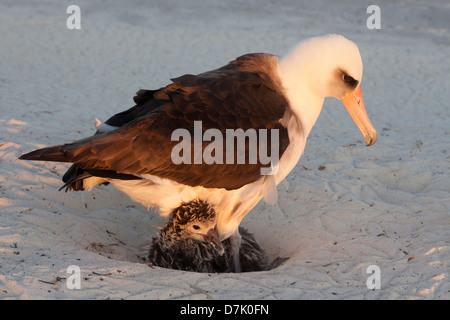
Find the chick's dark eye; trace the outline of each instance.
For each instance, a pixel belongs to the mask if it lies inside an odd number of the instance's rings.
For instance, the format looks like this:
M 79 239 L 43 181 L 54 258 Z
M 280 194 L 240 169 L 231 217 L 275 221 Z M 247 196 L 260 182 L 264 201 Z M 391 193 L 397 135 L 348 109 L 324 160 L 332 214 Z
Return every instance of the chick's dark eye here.
M 201 228 L 197 225 L 193 225 L 193 227 L 195 230 L 199 230 Z

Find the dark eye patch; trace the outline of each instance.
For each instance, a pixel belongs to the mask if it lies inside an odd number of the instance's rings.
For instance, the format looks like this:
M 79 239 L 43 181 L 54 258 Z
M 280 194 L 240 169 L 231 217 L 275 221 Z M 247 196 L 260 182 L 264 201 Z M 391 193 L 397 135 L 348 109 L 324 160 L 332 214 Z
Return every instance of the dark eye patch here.
M 201 228 L 197 225 L 193 225 L 193 227 L 195 230 L 199 230 Z
M 349 75 L 344 72 L 342 72 L 342 78 L 346 84 L 352 88 L 356 88 L 359 82 Z

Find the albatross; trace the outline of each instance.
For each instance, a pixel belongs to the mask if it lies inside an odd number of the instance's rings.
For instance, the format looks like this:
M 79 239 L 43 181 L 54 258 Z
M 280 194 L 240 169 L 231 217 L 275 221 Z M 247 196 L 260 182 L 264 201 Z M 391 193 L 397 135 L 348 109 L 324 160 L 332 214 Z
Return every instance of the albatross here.
M 149 262 L 156 266 L 173 269 L 197 272 L 213 272 L 218 273 L 235 272 L 231 244 L 228 238 L 221 242 L 215 228 L 217 216 L 213 207 L 205 201 L 196 199 L 188 203 L 184 203 L 173 211 L 170 219 L 165 227 L 161 229 L 157 237 L 153 238 L 148 257 Z M 242 272 L 259 271 L 265 270 L 267 266 L 267 258 L 265 253 L 248 230 L 240 227 L 239 231 L 242 239 L 239 255 Z
M 239 229 L 240 222 L 262 198 L 268 203 L 275 203 L 277 199 L 276 187 L 296 165 L 304 150 L 307 138 L 321 111 L 325 97 L 333 97 L 341 100 L 364 137 L 367 146 L 373 145 L 377 139 L 377 133 L 366 112 L 361 87 L 363 64 L 357 44 L 340 35 L 333 34 L 304 40 L 280 57 L 266 53 L 252 53 L 241 56 L 222 67 L 196 75 L 188 74 L 175 78 L 165 87 L 155 90 L 140 90 L 134 98 L 136 105 L 129 109 L 114 115 L 103 123 L 98 123 L 95 135 L 74 142 L 41 149 L 22 155 L 19 159 L 30 160 L 67 162 L 73 164 L 63 177 L 66 190 L 85 190 L 101 184 L 111 184 L 145 206 L 159 208 L 162 215 L 168 216 L 174 208 L 194 199 L 203 199 L 213 206 L 217 214 L 216 228 L 221 241 L 229 238 L 233 248 L 235 270 L 240 271 L 239 252 L 241 240 Z M 231 129 L 277 130 L 279 160 L 275 163 L 227 163 L 198 161 L 177 163 L 173 161 L 172 152 L 181 142 L 171 136 L 176 129 L 183 129 L 193 135 L 199 120 L 202 132 L 212 129 L 224 135 Z M 195 139 L 182 141 L 197 148 Z M 244 149 L 249 153 L 252 149 L 247 140 Z M 205 151 L 209 146 L 204 140 L 200 147 Z M 262 174 L 262 168 L 268 168 L 269 174 Z
M 149 251 L 148 259 L 153 265 L 166 268 L 198 272 L 222 272 L 225 268 L 219 268 L 216 260 L 224 255 L 225 250 L 221 241 L 220 242 L 216 229 L 216 213 L 208 203 L 202 200 L 196 199 L 190 202 L 182 204 L 172 212 L 170 220 L 166 223 L 165 227 L 161 229 L 157 237 L 154 237 Z

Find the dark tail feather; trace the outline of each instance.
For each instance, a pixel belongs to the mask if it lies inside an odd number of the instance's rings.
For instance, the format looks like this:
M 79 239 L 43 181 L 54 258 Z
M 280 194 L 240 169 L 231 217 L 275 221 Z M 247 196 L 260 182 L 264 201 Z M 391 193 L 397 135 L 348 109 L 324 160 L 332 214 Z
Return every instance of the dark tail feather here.
M 76 191 L 81 191 L 85 190 L 83 186 L 83 180 L 86 178 L 92 177 L 93 176 L 88 173 L 84 173 L 80 175 L 73 177 L 69 180 L 67 182 L 65 181 L 64 180 L 65 184 L 57 191 L 60 191 L 65 188 L 65 192 L 67 192 L 71 190 Z
M 75 164 L 73 164 L 66 172 L 63 177 L 62 179 L 65 184 L 58 190 L 60 191 L 65 188 L 65 192 L 67 192 L 71 190 L 76 191 L 82 191 L 84 190 L 83 183 L 84 178 L 90 177 L 91 175 L 85 172 Z
M 58 146 L 49 147 L 41 149 L 36 150 L 26 154 L 20 156 L 19 159 L 22 160 L 29 160 L 46 161 L 67 162 L 71 162 L 64 154 L 61 150 L 61 145 L 56 145 Z

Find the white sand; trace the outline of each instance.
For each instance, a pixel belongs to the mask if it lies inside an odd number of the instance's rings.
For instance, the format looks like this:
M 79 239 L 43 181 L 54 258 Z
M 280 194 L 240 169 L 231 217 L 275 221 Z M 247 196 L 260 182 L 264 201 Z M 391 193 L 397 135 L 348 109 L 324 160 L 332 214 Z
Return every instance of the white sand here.
M 226 5 L 221 1 L 160 1 L 145 5 L 143 1 L 111 1 L 94 4 L 89 1 L 76 1 L 81 8 L 81 31 L 71 31 L 66 28 L 66 9 L 69 4 L 54 0 L 35 5 L 2 0 L 0 18 L 0 299 L 300 299 L 450 299 L 450 86 L 450 6 L 447 1 L 404 1 L 398 4 L 381 4 L 381 30 L 367 30 L 366 25 L 368 2 L 332 1 L 233 1 Z M 266 52 L 281 54 L 300 39 L 332 32 L 342 34 L 358 43 L 364 62 L 363 90 L 366 108 L 379 134 L 379 141 L 370 149 L 364 146 L 362 137 L 340 101 L 328 99 L 300 161 L 308 170 L 299 164 L 279 187 L 279 202 L 277 206 L 257 205 L 243 222 L 272 257 L 291 257 L 283 266 L 267 272 L 236 274 L 199 274 L 149 267 L 141 262 L 155 229 L 151 225 L 162 225 L 165 220 L 132 201 L 112 187 L 102 187 L 86 193 L 58 193 L 61 177 L 68 166 L 64 164 L 18 161 L 17 157 L 36 148 L 73 141 L 94 133 L 94 117 L 102 120 L 132 105 L 132 97 L 139 88 L 156 88 L 166 84 L 169 78 L 188 73 L 197 73 L 218 67 L 246 52 Z M 77 264 L 81 269 L 81 290 L 68 290 L 66 267 Z M 375 264 L 381 269 L 381 290 L 368 290 L 366 268 Z

